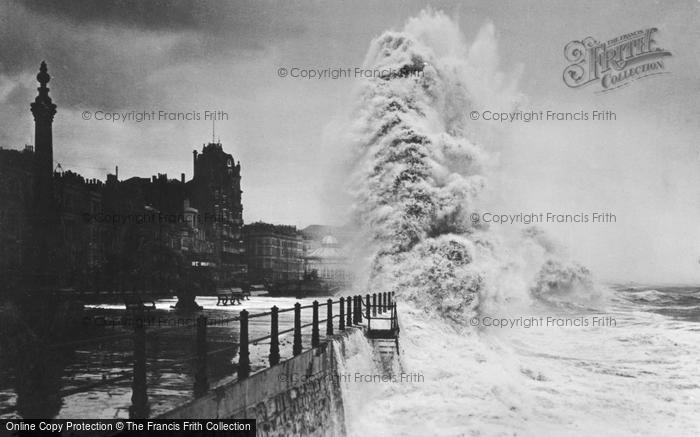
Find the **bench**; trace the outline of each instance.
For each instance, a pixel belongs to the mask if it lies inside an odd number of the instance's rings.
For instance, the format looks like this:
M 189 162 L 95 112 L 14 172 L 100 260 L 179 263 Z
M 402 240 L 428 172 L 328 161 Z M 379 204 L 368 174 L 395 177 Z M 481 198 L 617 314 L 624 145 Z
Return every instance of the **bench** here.
M 239 288 L 231 288 L 231 294 L 230 301 L 233 305 L 238 304 L 242 304 L 242 301 L 245 297 L 243 290 Z M 235 299 L 236 303 L 233 303 Z
M 240 305 L 245 297 L 245 293 L 239 288 L 232 288 L 228 289 L 222 289 L 217 291 L 217 305 L 223 305 L 225 306 L 230 303 L 232 305 Z
M 142 297 L 138 295 L 125 295 L 124 300 L 127 311 L 136 311 L 144 309 L 149 310 L 155 310 L 155 303 L 153 299 L 146 296 Z
M 229 298 L 229 292 L 226 290 L 219 290 L 221 291 L 217 291 L 217 306 L 221 304 L 222 305 L 227 305 Z
M 266 294 L 270 294 L 266 287 L 266 286 L 261 284 L 259 285 L 251 285 L 250 288 L 250 295 L 254 295 L 257 296 Z

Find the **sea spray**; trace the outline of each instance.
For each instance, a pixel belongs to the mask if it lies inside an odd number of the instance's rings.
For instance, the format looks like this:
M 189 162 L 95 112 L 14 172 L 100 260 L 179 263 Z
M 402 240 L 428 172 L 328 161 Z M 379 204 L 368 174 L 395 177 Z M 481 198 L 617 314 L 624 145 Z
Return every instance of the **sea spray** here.
M 336 363 L 337 376 L 343 401 L 344 426 L 348 435 L 359 435 L 353 429 L 357 424 L 366 423 L 369 419 L 364 409 L 365 405 L 378 397 L 383 387 L 377 384 L 367 384 L 355 381 L 355 375 L 380 375 L 380 370 L 377 366 L 373 356 L 374 352 L 366 337 L 358 330 L 350 330 L 345 338 L 341 340 L 333 340 L 332 345 Z
M 417 18 L 409 20 L 401 32 L 387 31 L 372 42 L 364 63 L 366 68 L 404 72 L 365 80 L 358 95 L 357 109 L 350 127 L 352 147 L 356 150 L 350 187 L 354 201 L 354 217 L 362 232 L 361 257 L 365 262 L 358 277 L 367 280 L 365 286 L 373 291 L 390 291 L 453 320 L 463 321 L 493 300 L 507 295 L 525 300 L 542 298 L 542 282 L 570 281 L 574 271 L 582 277 L 577 285 L 588 285 L 586 269 L 571 267 L 534 232 L 517 241 L 505 241 L 472 217 L 479 212 L 478 199 L 486 183 L 488 170 L 493 164 L 492 153 L 474 139 L 483 136 L 479 124 L 470 120 L 469 113 L 476 108 L 513 109 L 522 97 L 515 90 L 516 81 L 507 79 L 498 69 L 493 25 L 487 24 L 470 47 L 466 44 L 457 25 L 442 13 L 424 10 Z M 503 279 L 525 276 L 513 286 Z M 546 269 L 538 284 L 536 274 L 543 265 Z M 520 246 L 531 248 L 534 253 L 524 252 Z M 532 296 L 526 293 L 533 286 L 537 288 Z M 528 262 L 533 258 L 538 260 L 538 266 Z
M 513 105 L 517 96 L 507 77 L 498 72 L 493 25 L 487 24 L 470 47 L 463 43 L 459 28 L 442 14 L 428 11 L 409 21 L 400 32 L 387 32 L 373 41 L 365 64 L 370 67 L 385 65 L 423 73 L 367 80 L 360 93 L 356 114 L 344 133 L 348 147 L 355 151 L 352 184 L 356 218 L 365 238 L 360 240 L 365 286 L 374 291 L 396 291 L 401 325 L 401 360 L 405 371 L 425 373 L 425 384 L 369 386 L 346 402 L 355 417 L 350 435 L 660 435 L 698 435 L 698 327 L 657 316 L 650 317 L 620 300 L 616 304 L 617 327 L 602 326 L 574 327 L 475 326 L 485 321 L 485 315 L 524 317 L 537 311 L 567 320 L 591 316 L 589 308 L 564 304 L 581 300 L 587 307 L 598 296 L 588 270 L 568 260 L 567 252 L 536 227 L 508 235 L 471 220 L 493 165 L 494 148 L 477 124 L 464 117 L 473 109 Z M 609 314 L 613 309 L 601 306 L 597 310 Z M 657 299 L 644 293 L 638 300 Z
M 422 73 L 368 80 L 361 94 L 357 147 L 359 151 L 353 182 L 353 192 L 356 198 L 355 213 L 372 244 L 368 268 L 369 282 L 376 291 L 393 291 L 416 300 L 429 288 L 428 305 L 437 304 L 444 313 L 457 317 L 475 306 L 481 279 L 478 273 L 469 269 L 473 250 L 467 236 L 474 230 L 466 217 L 484 183 L 481 173 L 482 150 L 462 135 L 466 107 L 459 104 L 469 102 L 467 88 L 458 85 L 449 74 L 442 74 L 440 55 L 405 30 L 386 33 L 373 41 L 365 63 L 369 68 L 388 68 Z M 426 20 L 443 20 L 441 14 L 423 16 Z

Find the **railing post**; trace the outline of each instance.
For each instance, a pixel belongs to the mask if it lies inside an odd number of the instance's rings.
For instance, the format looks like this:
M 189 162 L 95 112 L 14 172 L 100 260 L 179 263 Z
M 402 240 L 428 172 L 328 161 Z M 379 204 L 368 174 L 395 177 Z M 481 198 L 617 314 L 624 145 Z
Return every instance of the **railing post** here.
M 365 296 L 365 320 L 366 318 L 369 323 L 369 318 L 373 315 L 370 313 L 371 309 L 369 294 L 368 292 Z
M 242 380 L 248 377 L 250 373 L 250 367 L 248 325 L 248 311 L 243 309 L 240 313 L 240 329 L 239 352 L 238 375 L 238 379 Z
M 327 310 L 326 335 L 328 336 L 332 336 L 333 334 L 333 312 L 332 307 L 333 303 L 332 299 L 329 298 L 327 301 Z
M 352 321 L 353 325 L 356 325 L 357 323 L 357 301 L 356 296 L 352 296 L 352 306 L 353 304 L 352 313 Z
M 207 332 L 207 318 L 204 316 L 198 316 L 196 324 L 196 365 L 194 389 L 194 397 L 202 397 L 207 391 L 209 387 L 207 376 L 207 342 L 206 338 Z
M 391 308 L 392 306 L 392 298 L 393 292 L 389 293 L 388 294 L 388 307 Z
M 271 309 L 271 334 L 270 347 L 269 362 L 271 367 L 279 364 L 280 359 L 279 346 L 279 338 L 278 307 L 274 305 Z
M 393 305 L 392 318 L 394 325 L 394 329 L 397 329 L 398 327 L 398 319 L 396 302 L 395 302 L 391 305 Z
M 302 350 L 301 324 L 301 304 L 297 302 L 294 306 L 294 328 L 293 351 L 293 355 L 296 356 L 301 354 Z
M 313 302 L 312 327 L 312 337 L 311 342 L 312 348 L 316 348 L 320 345 L 319 330 L 319 325 L 318 327 L 319 319 L 318 311 L 319 309 L 319 305 L 318 301 L 314 300 Z
M 134 345 L 133 358 L 133 372 L 131 405 L 129 409 L 129 418 L 137 418 L 144 419 L 149 417 L 149 409 L 147 392 L 146 363 L 146 338 L 145 321 L 142 309 L 135 318 L 134 323 L 134 336 L 133 341 Z
M 346 300 L 347 305 L 347 309 L 346 318 L 347 316 L 346 325 L 348 327 L 352 326 L 352 297 L 348 297 Z
M 384 292 L 383 295 L 383 312 L 387 312 L 388 310 L 388 292 Z
M 388 308 L 390 319 L 390 328 L 393 330 L 395 326 L 394 314 L 394 310 L 393 306 L 389 306 Z
M 372 310 L 373 316 L 377 316 L 377 295 L 378 294 L 374 293 L 372 295 L 373 302 L 372 306 Z
M 357 295 L 357 303 L 358 303 L 357 307 L 358 323 L 362 323 L 363 319 L 362 308 L 362 300 L 363 300 L 361 295 Z
M 345 299 L 342 296 L 339 300 L 339 330 L 344 330 L 345 328 L 344 303 Z
M 357 296 L 353 296 L 352 299 L 352 323 L 353 325 L 357 325 Z

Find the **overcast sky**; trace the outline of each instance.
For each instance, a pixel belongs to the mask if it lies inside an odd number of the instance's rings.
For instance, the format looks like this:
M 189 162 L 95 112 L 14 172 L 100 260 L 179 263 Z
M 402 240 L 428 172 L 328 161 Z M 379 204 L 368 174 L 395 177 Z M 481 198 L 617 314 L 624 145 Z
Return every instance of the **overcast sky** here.
M 54 158 L 65 169 L 102 179 L 118 165 L 121 178 L 165 173 L 174 178 L 192 174 L 192 150 L 211 140 L 212 123 L 205 121 L 108 122 L 82 119 L 83 111 L 226 111 L 230 120 L 218 122 L 215 131 L 225 150 L 241 161 L 245 222 L 260 220 L 298 225 L 343 221 L 342 205 L 334 206 L 328 193 L 328 165 L 336 151 L 328 127 L 352 105 L 353 79 L 311 80 L 278 77 L 278 68 L 360 67 L 371 39 L 388 29 L 399 29 L 405 21 L 429 4 L 421 1 L 233 1 L 31 1 L 2 2 L 0 6 L 0 147 L 18 148 L 33 141 L 33 121 L 28 108 L 36 93 L 35 77 L 40 61 L 46 59 L 52 79 L 49 86 L 58 110 L 54 125 Z M 598 226 L 551 225 L 544 228 L 568 245 L 573 255 L 604 279 L 675 282 L 700 282 L 700 152 L 698 145 L 699 2 L 693 1 L 551 2 L 431 2 L 459 22 L 466 39 L 471 41 L 486 22 L 495 25 L 501 69 L 510 74 L 520 73 L 519 86 L 528 103 L 521 109 L 568 111 L 607 109 L 617 112 L 617 121 L 606 124 L 576 123 L 514 125 L 500 127 L 499 170 L 492 178 L 482 207 L 498 212 L 613 212 L 618 223 Z M 569 41 L 590 36 L 602 41 L 646 27 L 657 27 L 656 43 L 673 54 L 665 60 L 669 74 L 646 79 L 608 94 L 596 94 L 592 88 L 570 89 L 562 83 L 563 48 Z

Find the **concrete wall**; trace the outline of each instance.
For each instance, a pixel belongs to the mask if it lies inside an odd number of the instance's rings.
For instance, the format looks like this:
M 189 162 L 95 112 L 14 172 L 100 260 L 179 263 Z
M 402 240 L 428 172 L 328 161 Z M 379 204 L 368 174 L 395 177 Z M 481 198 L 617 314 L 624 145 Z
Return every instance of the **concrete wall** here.
M 203 397 L 196 399 L 165 414 L 159 418 L 253 418 L 257 420 L 258 436 L 341 436 L 346 434 L 343 403 L 338 375 L 338 362 L 350 357 L 337 357 L 335 350 L 341 350 L 340 354 L 355 354 L 352 348 L 342 347 L 352 336 L 364 336 L 360 329 L 351 328 L 333 337 L 331 341 L 314 350 L 309 350 L 272 368 L 259 372 L 240 382 L 233 382 L 213 389 Z M 335 348 L 331 342 L 339 342 L 341 347 Z

